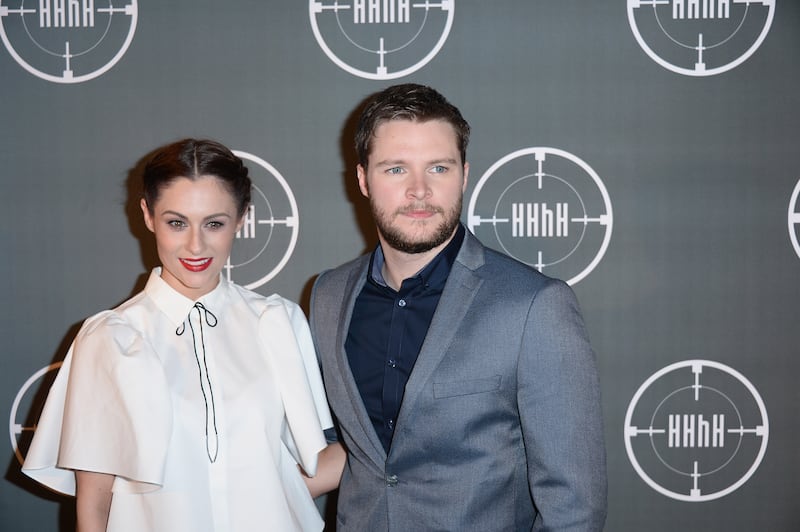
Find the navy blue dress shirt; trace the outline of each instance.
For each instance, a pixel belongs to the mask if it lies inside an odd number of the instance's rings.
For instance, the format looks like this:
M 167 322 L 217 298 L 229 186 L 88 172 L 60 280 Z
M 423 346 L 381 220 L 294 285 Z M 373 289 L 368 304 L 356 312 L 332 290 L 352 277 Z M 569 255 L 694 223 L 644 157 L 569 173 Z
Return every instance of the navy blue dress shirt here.
M 351 370 L 368 414 L 384 448 L 388 453 L 407 382 L 418 356 L 451 269 L 463 241 L 465 228 L 460 224 L 454 237 L 438 255 L 413 277 L 403 281 L 398 292 L 388 286 L 382 275 L 384 256 L 379 245 L 372 254 L 367 281 L 356 300 L 345 346 Z

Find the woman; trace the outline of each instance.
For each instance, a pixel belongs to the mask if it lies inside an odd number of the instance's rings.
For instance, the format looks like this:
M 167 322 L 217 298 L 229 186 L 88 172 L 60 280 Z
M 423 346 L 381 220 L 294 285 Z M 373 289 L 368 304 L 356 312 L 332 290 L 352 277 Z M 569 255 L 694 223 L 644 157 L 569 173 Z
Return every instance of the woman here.
M 250 203 L 251 182 L 243 162 L 219 143 L 186 139 L 157 150 L 144 169 L 141 206 L 146 226 L 155 236 L 161 267 L 153 270 L 144 290 L 118 307 L 85 320 L 52 387 L 22 471 L 57 491 L 77 495 L 78 531 L 178 531 L 321 530 L 323 523 L 311 497 L 336 487 L 345 456 L 337 443 L 327 447 L 322 431 L 332 425 L 306 320 L 300 308 L 277 295 L 264 297 L 231 283 L 221 273 Z

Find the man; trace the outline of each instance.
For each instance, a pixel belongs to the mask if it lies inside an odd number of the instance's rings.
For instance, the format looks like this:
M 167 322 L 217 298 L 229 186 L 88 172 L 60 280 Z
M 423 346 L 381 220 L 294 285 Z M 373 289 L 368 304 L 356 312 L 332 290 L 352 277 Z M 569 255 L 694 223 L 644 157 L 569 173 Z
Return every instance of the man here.
M 364 109 L 356 135 L 358 185 L 369 200 L 380 240 L 375 252 L 321 275 L 314 286 L 311 321 L 329 399 L 348 456 L 339 491 L 337 531 L 601 531 L 606 514 L 606 472 L 599 390 L 594 358 L 574 296 L 569 287 L 484 246 L 458 222 L 469 169 L 465 157 L 470 128 L 457 109 L 430 87 L 409 84 L 390 87 L 372 97 Z

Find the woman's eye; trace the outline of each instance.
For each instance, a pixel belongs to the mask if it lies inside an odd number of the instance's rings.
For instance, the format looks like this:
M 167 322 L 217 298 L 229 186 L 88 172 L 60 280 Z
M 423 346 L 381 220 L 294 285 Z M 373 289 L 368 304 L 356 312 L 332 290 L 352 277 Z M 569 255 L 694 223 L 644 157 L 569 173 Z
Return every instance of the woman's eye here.
M 214 229 L 219 229 L 223 227 L 225 223 L 218 221 L 210 221 L 207 225 L 209 228 Z
M 185 227 L 186 224 L 183 221 L 179 220 L 171 220 L 166 223 L 170 226 L 177 229 Z

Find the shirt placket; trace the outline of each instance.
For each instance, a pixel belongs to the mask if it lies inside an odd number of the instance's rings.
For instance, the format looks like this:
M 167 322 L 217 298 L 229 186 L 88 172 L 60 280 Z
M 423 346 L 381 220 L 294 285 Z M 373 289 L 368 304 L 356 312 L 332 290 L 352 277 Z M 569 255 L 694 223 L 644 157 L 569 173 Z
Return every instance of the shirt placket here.
M 402 369 L 403 341 L 406 330 L 408 311 L 408 298 L 398 295 L 394 300 L 389 337 L 384 369 L 384 379 L 382 403 L 383 407 L 383 415 L 385 426 L 389 431 L 393 433 L 403 394 L 401 373 Z
M 216 326 L 216 317 L 209 313 L 199 302 L 191 311 L 188 318 L 192 333 L 193 347 L 198 368 L 199 382 L 204 400 L 206 427 L 206 449 L 209 460 L 208 469 L 211 511 L 215 530 L 228 530 L 230 521 L 228 507 L 228 483 L 226 461 L 226 455 L 223 451 L 224 433 L 224 410 L 219 380 L 220 374 L 216 365 L 216 359 L 213 355 L 213 341 L 208 334 L 210 328 Z

